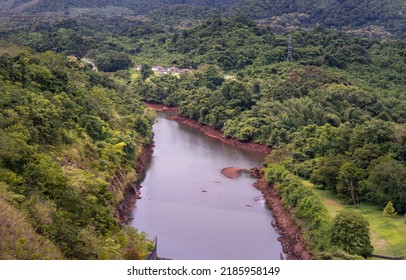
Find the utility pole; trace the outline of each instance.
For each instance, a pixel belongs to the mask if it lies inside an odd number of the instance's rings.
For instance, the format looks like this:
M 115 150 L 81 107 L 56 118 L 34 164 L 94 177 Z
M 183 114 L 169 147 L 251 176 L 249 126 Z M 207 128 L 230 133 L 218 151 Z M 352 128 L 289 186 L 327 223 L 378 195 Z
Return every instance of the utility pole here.
M 288 45 L 287 60 L 288 62 L 292 62 L 293 60 L 292 53 L 292 49 L 291 36 L 289 35 Z

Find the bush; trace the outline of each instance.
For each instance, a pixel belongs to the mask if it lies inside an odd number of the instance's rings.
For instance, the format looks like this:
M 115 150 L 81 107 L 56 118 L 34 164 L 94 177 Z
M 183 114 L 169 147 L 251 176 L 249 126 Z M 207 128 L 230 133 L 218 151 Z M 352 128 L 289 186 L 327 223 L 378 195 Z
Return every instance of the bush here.
M 397 213 L 394 207 L 392 202 L 390 201 L 389 201 L 383 210 L 383 216 L 389 217 L 393 217 L 397 215 Z
M 304 224 L 305 232 L 305 238 L 309 247 L 310 248 L 317 251 L 328 251 L 330 247 L 330 239 L 329 235 L 331 227 L 331 219 L 325 207 L 322 202 L 308 187 L 304 186 L 300 178 L 292 174 L 281 164 L 272 164 L 267 168 L 265 168 L 265 179 L 268 184 L 276 184 L 280 195 L 286 207 L 293 209 L 295 218 Z
M 338 247 L 350 254 L 361 255 L 359 256 L 367 257 L 371 255 L 373 250 L 373 246 L 371 244 L 371 239 L 369 229 L 369 223 L 365 217 L 358 213 L 351 211 L 345 210 L 347 211 L 342 211 L 334 217 L 333 224 L 331 230 L 331 242 Z

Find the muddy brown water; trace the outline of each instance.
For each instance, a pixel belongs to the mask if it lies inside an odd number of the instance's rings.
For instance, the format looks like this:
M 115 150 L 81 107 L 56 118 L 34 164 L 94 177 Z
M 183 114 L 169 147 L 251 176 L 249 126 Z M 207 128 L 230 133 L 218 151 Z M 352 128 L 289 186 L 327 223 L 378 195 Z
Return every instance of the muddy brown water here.
M 221 170 L 226 167 L 250 168 L 260 166 L 264 160 L 265 154 L 246 151 L 225 144 L 218 140 L 208 137 L 198 130 L 165 118 L 166 113 L 159 113 L 158 121 L 154 126 L 154 152 L 141 185 L 141 199 L 137 200 L 133 215 L 132 225 L 140 231 L 146 232 L 150 238 L 158 236 L 158 255 L 165 258 L 190 260 L 197 259 L 227 259 L 231 260 L 254 259 L 279 259 L 281 250 L 278 235 L 272 225 L 273 220 L 271 212 L 266 206 L 261 193 L 252 186 L 255 180 L 243 172 L 237 179 L 230 179 L 221 174 Z

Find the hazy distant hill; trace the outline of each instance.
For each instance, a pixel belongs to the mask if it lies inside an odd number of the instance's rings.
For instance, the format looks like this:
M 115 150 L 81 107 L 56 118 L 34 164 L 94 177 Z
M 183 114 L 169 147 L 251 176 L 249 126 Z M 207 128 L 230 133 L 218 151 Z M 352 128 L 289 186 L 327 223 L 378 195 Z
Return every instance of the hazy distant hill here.
M 303 13 L 309 15 L 301 21 L 307 24 L 314 24 L 318 23 L 328 27 L 335 27 L 339 28 L 346 27 L 357 28 L 372 25 L 383 26 L 389 31 L 399 34 L 406 34 L 406 2 L 402 0 L 302 0 L 240 0 L 238 7 L 231 8 L 244 12 L 252 18 L 259 19 L 274 16 L 278 16 L 289 13 Z
M 116 6 L 129 8 L 139 15 L 161 7 L 181 4 L 184 5 L 209 6 L 209 7 L 222 8 L 232 6 L 240 0 L 224 0 L 220 1 L 216 0 L 56 0 L 0 0 L 0 6 L 7 7 L 21 11 L 30 12 L 59 11 L 67 11 L 73 8 L 98 8 L 110 6 Z
M 298 26 L 320 24 L 327 27 L 354 29 L 363 29 L 368 32 L 377 29 L 390 32 L 404 38 L 406 37 L 406 4 L 404 0 L 294 0 L 57 0 L 0 0 L 0 10 L 16 13 L 23 12 L 33 13 L 48 12 L 63 12 L 67 14 L 82 8 L 93 9 L 107 8 L 107 14 L 114 7 L 124 8 L 128 12 L 138 15 L 149 15 L 155 19 L 159 16 L 161 21 L 172 22 L 174 18 L 181 20 L 187 18 L 201 19 L 208 15 L 212 15 L 213 10 L 224 15 L 246 15 L 251 19 L 262 20 L 266 19 L 270 22 L 284 22 L 284 25 L 293 25 Z M 206 11 L 210 9 L 210 14 Z M 182 11 L 177 14 L 177 10 Z

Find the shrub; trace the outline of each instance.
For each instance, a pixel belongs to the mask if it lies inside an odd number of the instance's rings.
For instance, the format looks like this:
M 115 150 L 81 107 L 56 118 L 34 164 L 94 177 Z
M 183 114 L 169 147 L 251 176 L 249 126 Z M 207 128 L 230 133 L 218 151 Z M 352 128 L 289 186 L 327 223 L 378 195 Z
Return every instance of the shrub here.
M 359 256 L 367 257 L 371 255 L 373 250 L 373 246 L 371 244 L 371 239 L 369 229 L 369 223 L 365 217 L 358 213 L 351 211 L 346 210 L 341 212 L 335 216 L 331 230 L 331 242 L 338 247 L 350 254 L 361 255 Z
M 383 210 L 383 216 L 389 217 L 393 217 L 397 215 L 397 213 L 394 207 L 392 202 L 390 201 L 389 201 Z

